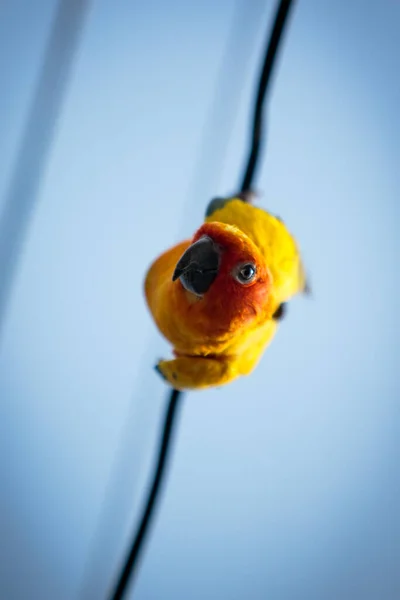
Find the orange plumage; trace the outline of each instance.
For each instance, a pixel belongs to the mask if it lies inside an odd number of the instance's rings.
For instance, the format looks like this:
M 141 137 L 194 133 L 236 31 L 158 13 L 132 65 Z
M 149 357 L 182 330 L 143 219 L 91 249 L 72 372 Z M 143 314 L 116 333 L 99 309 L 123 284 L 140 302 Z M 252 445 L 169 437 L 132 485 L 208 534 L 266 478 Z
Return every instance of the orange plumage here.
M 228 199 L 210 207 L 206 221 L 190 240 L 178 244 L 160 256 L 149 269 L 145 282 L 145 292 L 148 305 L 159 330 L 173 344 L 175 359 L 158 363 L 157 369 L 172 386 L 178 389 L 197 389 L 226 384 L 241 375 L 247 375 L 254 369 L 264 349 L 273 337 L 277 327 L 276 315 L 281 304 L 294 294 L 305 288 L 304 274 L 296 244 L 283 223 L 274 216 L 239 199 Z

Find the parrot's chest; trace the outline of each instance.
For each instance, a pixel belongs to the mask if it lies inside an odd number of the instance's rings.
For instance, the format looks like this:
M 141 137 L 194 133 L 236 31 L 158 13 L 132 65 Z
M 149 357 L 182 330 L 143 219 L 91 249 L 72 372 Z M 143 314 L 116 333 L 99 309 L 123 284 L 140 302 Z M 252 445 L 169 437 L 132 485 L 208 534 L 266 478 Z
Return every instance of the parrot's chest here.
M 236 355 L 247 350 L 253 343 L 258 343 L 260 338 L 264 338 L 265 323 L 254 318 L 245 320 L 240 315 L 236 315 L 229 320 L 225 319 L 221 322 L 215 315 L 212 319 L 202 316 L 186 319 L 177 314 L 165 334 L 174 347 L 175 353 L 179 355 L 211 356 L 231 354 Z

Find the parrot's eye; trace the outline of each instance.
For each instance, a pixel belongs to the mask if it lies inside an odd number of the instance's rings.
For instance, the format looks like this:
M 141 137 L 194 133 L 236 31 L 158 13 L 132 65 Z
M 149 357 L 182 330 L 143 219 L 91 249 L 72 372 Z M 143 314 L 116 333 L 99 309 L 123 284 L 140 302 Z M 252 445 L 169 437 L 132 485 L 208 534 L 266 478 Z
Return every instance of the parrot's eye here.
M 247 263 L 238 266 L 234 275 L 237 280 L 242 284 L 246 284 L 252 282 L 256 275 L 256 266 L 251 263 Z

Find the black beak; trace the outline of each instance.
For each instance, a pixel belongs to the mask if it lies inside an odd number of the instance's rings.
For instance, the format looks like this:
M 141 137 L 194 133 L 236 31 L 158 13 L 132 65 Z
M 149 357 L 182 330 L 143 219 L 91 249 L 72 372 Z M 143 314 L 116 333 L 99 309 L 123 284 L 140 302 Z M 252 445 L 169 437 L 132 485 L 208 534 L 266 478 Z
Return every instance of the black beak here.
M 173 281 L 179 278 L 183 286 L 189 291 L 197 295 L 201 295 L 208 291 L 218 272 L 220 257 L 218 249 L 212 239 L 208 236 L 204 236 L 188 248 L 182 256 L 176 266 L 173 276 Z

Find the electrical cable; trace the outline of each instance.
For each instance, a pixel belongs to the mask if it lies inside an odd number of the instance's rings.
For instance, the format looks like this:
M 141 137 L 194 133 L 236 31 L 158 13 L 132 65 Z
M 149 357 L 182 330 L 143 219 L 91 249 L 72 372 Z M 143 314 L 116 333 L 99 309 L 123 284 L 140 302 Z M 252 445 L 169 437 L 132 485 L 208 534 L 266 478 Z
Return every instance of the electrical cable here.
M 110 600 L 122 600 L 126 591 L 132 575 L 136 573 L 138 561 L 154 512 L 161 489 L 169 452 L 178 407 L 182 399 L 182 391 L 173 389 L 170 394 L 162 434 L 158 458 L 153 481 L 141 520 L 128 555 L 118 578 L 115 590 L 110 596 Z M 260 79 L 258 84 L 253 119 L 252 135 L 249 156 L 240 192 L 250 192 L 259 158 L 261 145 L 263 108 L 277 52 L 287 18 L 292 4 L 292 0 L 280 0 L 275 16 L 274 23 L 267 46 Z
M 241 187 L 241 192 L 251 192 L 256 170 L 259 160 L 262 139 L 263 127 L 263 116 L 264 102 L 278 51 L 279 45 L 289 13 L 291 7 L 293 3 L 292 0 L 281 0 L 277 10 L 272 31 L 266 48 L 265 57 L 259 83 L 254 110 L 252 134 L 249 156 Z
M 179 406 L 182 394 L 177 390 L 172 390 L 170 398 L 167 407 L 160 445 L 158 459 L 153 481 L 142 518 L 132 546 L 118 581 L 115 591 L 112 596 L 113 600 L 122 599 L 128 584 L 130 576 L 134 572 L 142 545 L 144 541 L 153 512 L 156 501 L 161 489 L 163 477 L 170 449 L 170 442 L 172 438 L 173 429 L 176 422 L 177 410 Z

